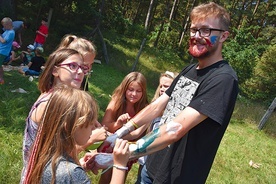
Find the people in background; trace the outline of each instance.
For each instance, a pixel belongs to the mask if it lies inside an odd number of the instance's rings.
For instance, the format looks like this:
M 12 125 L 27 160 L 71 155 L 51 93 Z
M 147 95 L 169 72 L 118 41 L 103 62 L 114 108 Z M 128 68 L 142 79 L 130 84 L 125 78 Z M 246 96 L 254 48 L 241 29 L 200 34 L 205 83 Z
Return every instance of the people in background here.
M 5 30 L 0 36 L 0 85 L 2 85 L 5 83 L 4 78 L 4 73 L 3 66 L 2 66 L 5 59 L 9 54 L 11 50 L 12 46 L 12 43 L 14 39 L 15 35 L 15 33 L 12 26 L 12 19 L 8 18 L 10 17 L 6 17 L 2 19 L 1 22 L 2 25 Z
M 31 44 L 30 43 L 27 47 L 27 50 L 26 51 L 22 51 L 21 54 L 22 63 L 24 66 L 28 65 L 31 60 L 35 55 L 34 49 L 35 50 L 34 46 Z
M 47 18 L 43 18 L 41 22 L 41 24 L 39 28 L 36 32 L 36 36 L 34 41 L 34 45 L 35 49 L 37 47 L 43 47 L 44 43 L 45 43 L 46 39 L 48 36 L 48 28 L 47 24 L 48 20 Z
M 12 48 L 9 55 L 5 58 L 4 64 L 9 65 L 13 62 L 16 61 L 20 59 L 20 55 L 17 56 L 16 50 L 20 48 L 20 45 L 15 41 L 13 41 L 12 44 Z
M 30 25 L 32 25 L 28 22 L 24 22 L 26 21 L 17 20 L 19 21 L 13 21 L 13 31 L 14 29 L 16 36 L 14 36 L 18 38 L 18 40 L 16 39 L 19 43 L 21 46 L 22 44 L 22 33 L 24 29 L 26 29 L 30 28 Z
M 35 55 L 28 64 L 27 67 L 23 67 L 23 68 L 18 70 L 19 72 L 20 73 L 24 75 L 37 76 L 39 76 L 42 70 L 42 66 L 44 66 L 45 62 L 45 60 L 43 56 L 42 55 L 44 51 L 45 50 L 41 47 L 37 47 L 35 50 Z

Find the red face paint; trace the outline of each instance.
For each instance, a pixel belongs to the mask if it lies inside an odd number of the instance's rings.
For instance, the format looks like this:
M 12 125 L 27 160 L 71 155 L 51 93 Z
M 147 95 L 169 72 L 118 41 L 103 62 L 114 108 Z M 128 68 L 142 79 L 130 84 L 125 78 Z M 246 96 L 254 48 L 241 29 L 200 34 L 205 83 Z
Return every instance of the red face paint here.
M 198 58 L 205 56 L 209 51 L 208 48 L 213 46 L 213 45 L 210 40 L 203 37 L 203 38 L 198 39 L 194 38 L 190 38 L 189 45 L 189 52 L 193 57 Z

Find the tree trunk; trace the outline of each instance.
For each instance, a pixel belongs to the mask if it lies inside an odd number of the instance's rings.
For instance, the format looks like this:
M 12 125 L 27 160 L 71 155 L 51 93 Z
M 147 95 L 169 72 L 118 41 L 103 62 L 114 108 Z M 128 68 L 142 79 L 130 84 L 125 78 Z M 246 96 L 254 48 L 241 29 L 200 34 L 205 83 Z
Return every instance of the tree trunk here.
M 154 1 L 155 0 L 151 0 L 150 3 L 149 8 L 147 14 L 147 16 L 145 22 L 145 29 L 148 33 L 149 28 L 149 24 L 152 12 Z
M 173 18 L 175 14 L 176 9 L 178 2 L 178 0 L 174 0 L 172 8 L 170 14 L 169 20 L 169 24 L 167 28 L 167 31 L 170 31 L 170 25 Z M 169 6 L 168 4 L 167 8 Z
M 256 3 L 255 7 L 252 13 L 252 16 L 249 22 L 247 23 L 250 25 L 252 25 L 252 21 L 253 22 L 258 8 L 260 3 L 260 0 L 258 0 Z
M 135 71 L 137 63 L 138 63 L 140 55 L 141 55 L 142 51 L 143 48 L 146 42 L 146 38 L 144 38 L 141 44 L 139 51 L 137 55 L 134 63 L 131 71 L 133 71 L 131 72 Z
M 240 28 L 242 24 L 243 20 L 243 13 L 242 13 L 245 9 L 245 0 L 243 0 L 241 8 L 239 12 L 240 12 L 239 17 L 238 15 L 237 23 L 236 27 Z
M 262 19 L 260 20 L 260 24 L 259 22 L 260 27 L 255 35 L 256 38 L 260 36 L 259 35 L 262 30 L 267 17 L 266 18 L 267 14 L 267 13 L 270 7 L 270 2 L 268 2 L 264 12 L 262 15 L 263 15 Z
M 164 13 L 164 17 L 161 25 L 157 35 L 156 39 L 154 43 L 154 47 L 157 47 L 159 40 L 160 36 L 164 29 L 164 25 L 166 21 L 166 18 L 168 14 L 169 8 L 169 0 L 168 0 L 166 4 L 167 4 L 166 9 Z
M 102 34 L 100 28 L 99 30 L 99 26 L 97 30 L 98 30 L 98 33 L 100 37 L 101 43 L 102 41 L 103 50 L 105 61 L 108 65 L 109 61 L 109 59 L 106 45 Z
M 187 29 L 190 17 L 188 12 L 191 12 L 187 10 L 189 9 L 189 3 L 188 1 L 186 8 L 187 11 L 185 12 L 187 12 L 183 20 L 184 20 L 183 25 L 184 25 L 183 28 L 180 38 L 178 45 L 180 47 L 182 43 L 184 36 L 185 33 Z M 197 0 L 193 0 L 193 2 L 190 9 L 191 11 L 194 6 L 196 1 Z
M 138 15 L 140 14 L 141 8 L 141 1 L 139 1 L 138 8 L 137 6 L 136 12 L 132 20 L 133 20 L 132 23 L 135 24 L 137 23 L 138 19 Z

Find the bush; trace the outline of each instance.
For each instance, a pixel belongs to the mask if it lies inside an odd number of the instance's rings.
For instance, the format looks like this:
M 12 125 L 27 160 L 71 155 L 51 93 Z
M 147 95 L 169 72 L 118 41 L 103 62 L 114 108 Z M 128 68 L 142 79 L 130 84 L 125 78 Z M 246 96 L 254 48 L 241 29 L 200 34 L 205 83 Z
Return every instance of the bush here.
M 276 82 L 275 84 L 276 78 L 276 61 L 274 57 L 275 57 L 276 53 L 276 45 L 273 45 L 267 48 L 267 49 L 262 56 L 262 57 L 257 60 L 257 64 L 254 70 L 254 74 L 252 78 L 248 79 L 242 89 L 247 96 L 252 99 L 259 100 L 267 101 L 271 101 L 274 99 L 276 92 Z

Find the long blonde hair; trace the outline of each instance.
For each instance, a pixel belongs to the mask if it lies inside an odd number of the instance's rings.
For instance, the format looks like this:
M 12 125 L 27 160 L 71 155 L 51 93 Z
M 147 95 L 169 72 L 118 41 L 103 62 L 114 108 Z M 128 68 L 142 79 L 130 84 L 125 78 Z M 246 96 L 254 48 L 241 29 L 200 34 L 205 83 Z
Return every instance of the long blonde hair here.
M 160 77 L 159 78 L 159 84 L 155 92 L 154 96 L 152 100 L 152 102 L 156 100 L 160 95 L 160 80 L 162 77 L 166 77 L 172 79 L 174 79 L 176 76 L 176 74 L 172 72 L 168 71 L 164 72 L 166 73 L 161 73 Z
M 147 91 L 147 87 L 146 79 L 142 73 L 136 72 L 132 72 L 125 76 L 125 77 L 118 87 L 114 90 L 112 97 L 112 101 L 113 99 L 115 101 L 115 105 L 114 110 L 115 113 L 113 118 L 116 119 L 126 111 L 126 97 L 125 95 L 129 85 L 130 85 L 131 82 L 136 82 L 141 86 L 142 90 L 142 96 L 140 100 L 134 104 L 135 113 L 139 112 L 142 109 L 147 105 L 148 105 Z
M 97 104 L 95 101 L 87 92 L 67 86 L 63 85 L 54 88 L 44 113 L 42 122 L 39 127 L 35 141 L 32 150 L 27 170 L 25 183 L 40 183 L 45 165 L 51 160 L 52 165 L 51 166 L 53 175 L 51 183 L 55 183 L 56 173 L 56 167 L 60 157 L 71 158 L 77 163 L 79 163 L 75 146 L 74 133 L 77 127 L 86 127 L 97 120 L 98 108 Z
M 57 50 L 60 49 L 68 48 L 77 50 L 80 54 L 84 55 L 88 52 L 93 54 L 96 55 L 96 47 L 92 42 L 87 39 L 80 37 L 78 37 L 74 35 L 68 34 L 63 37 L 61 42 L 59 46 L 58 45 Z

